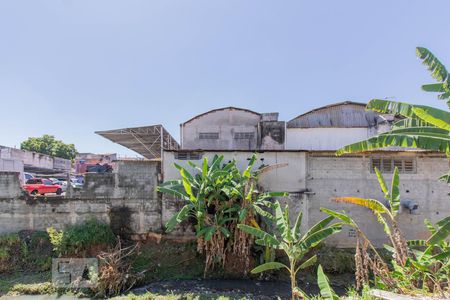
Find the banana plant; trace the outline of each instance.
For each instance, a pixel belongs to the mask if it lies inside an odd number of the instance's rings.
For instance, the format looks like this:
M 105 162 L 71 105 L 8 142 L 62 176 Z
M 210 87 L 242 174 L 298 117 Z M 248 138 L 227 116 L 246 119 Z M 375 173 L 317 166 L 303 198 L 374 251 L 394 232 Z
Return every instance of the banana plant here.
M 317 282 L 320 290 L 320 294 L 323 299 L 326 300 L 337 300 L 340 298 L 339 297 L 329 284 L 329 280 L 327 276 L 324 273 L 321 265 L 319 265 L 317 271 Z
M 306 232 L 302 234 L 301 230 L 302 216 L 301 212 L 294 223 L 291 227 L 288 204 L 283 210 L 280 203 L 277 200 L 274 204 L 275 212 L 274 218 L 276 227 L 275 233 L 268 233 L 258 228 L 243 224 L 239 224 L 238 228 L 256 237 L 255 243 L 275 249 L 283 251 L 289 260 L 289 265 L 279 262 L 268 262 L 254 268 L 251 272 L 254 274 L 269 270 L 284 269 L 288 271 L 290 275 L 292 296 L 292 299 L 306 298 L 306 294 L 297 286 L 296 276 L 299 271 L 308 268 L 317 262 L 317 256 L 315 255 L 305 260 L 305 255 L 322 242 L 326 238 L 340 231 L 342 227 L 342 223 L 329 224 L 333 221 L 334 217 L 330 216 L 317 223 Z
M 245 170 L 241 173 L 234 160 L 222 165 L 223 155 L 215 155 L 210 165 L 207 157 L 204 158 L 201 167 L 189 161 L 188 164 L 197 172 L 194 176 L 185 168 L 177 164 L 173 164 L 180 172 L 181 180 L 166 181 L 157 188 L 158 192 L 166 193 L 186 203 L 166 224 L 166 230 L 171 231 L 181 222 L 191 217 L 196 219 L 196 232 L 201 235 L 206 235 L 206 239 L 216 231 L 226 231 L 222 225 L 223 220 L 231 221 L 237 219 L 241 222 L 247 215 L 250 210 L 268 218 L 272 216 L 262 208 L 272 204 L 267 200 L 272 197 L 285 196 L 285 192 L 269 192 L 259 193 L 256 189 L 257 178 L 252 170 L 256 160 L 256 155 L 252 155 Z M 249 204 L 243 208 L 237 204 L 245 202 Z M 214 215 L 215 223 L 209 215 Z M 207 213 L 213 210 L 213 214 Z
M 447 290 L 448 288 L 448 278 L 450 278 L 450 244 L 447 240 L 450 233 L 450 216 L 439 221 L 434 225 L 426 219 L 425 224 L 430 232 L 430 237 L 426 240 L 414 240 L 408 241 L 408 246 L 411 248 L 414 255 L 408 258 L 406 265 L 409 280 L 421 284 L 420 288 L 430 291 L 437 291 L 442 292 L 443 283 L 447 282 Z M 388 250 L 393 251 L 388 246 Z
M 377 135 L 366 140 L 347 145 L 337 150 L 337 155 L 342 155 L 346 153 L 355 153 L 393 146 L 417 148 L 441 152 L 446 153 L 447 157 L 450 157 L 450 113 L 446 111 L 427 106 L 404 103 L 379 99 L 371 99 L 366 108 L 381 113 L 393 114 L 403 118 L 392 125 L 391 130 Z M 421 47 L 417 47 L 416 52 L 418 56 L 427 67 L 433 77 L 439 83 L 426 84 L 422 86 L 422 90 L 430 92 L 439 92 L 438 99 L 447 100 L 447 104 L 450 109 L 450 76 L 445 67 L 428 49 Z M 450 185 L 450 170 L 447 174 L 443 175 L 440 179 Z
M 422 85 L 422 90 L 430 92 L 435 92 L 439 93 L 438 98 L 442 100 L 447 100 L 447 104 L 450 108 L 450 75 L 443 64 L 429 50 L 423 47 L 417 47 L 416 50 L 417 56 L 422 60 L 424 65 L 426 65 L 432 76 L 438 83 L 434 83 Z
M 386 198 L 389 202 L 390 208 L 386 208 L 379 200 L 350 197 L 339 197 L 340 201 L 359 205 L 370 208 L 384 226 L 392 245 L 384 245 L 385 249 L 391 252 L 393 259 L 387 263 L 385 260 L 353 219 L 344 212 L 338 212 L 324 208 L 320 210 L 341 221 L 344 225 L 354 228 L 357 232 L 357 239 L 362 238 L 376 257 L 370 261 L 363 264 L 356 263 L 356 269 L 357 287 L 369 283 L 358 275 L 366 271 L 361 269 L 369 265 L 375 276 L 375 284 L 380 288 L 393 289 L 403 293 L 413 288 L 424 289 L 434 292 L 444 291 L 445 286 L 448 290 L 448 280 L 450 273 L 450 244 L 447 240 L 450 233 L 450 217 L 445 218 L 434 225 L 428 221 L 424 222 L 430 232 L 430 237 L 426 240 L 413 240 L 403 243 L 403 238 L 398 227 L 389 228 L 396 222 L 395 218 L 398 212 L 398 204 L 400 200 L 398 193 L 398 179 L 394 173 L 391 191 L 386 188 L 386 184 L 377 169 L 378 177 Z M 367 252 L 359 259 L 367 260 Z M 358 245 L 356 259 L 358 259 Z
M 396 256 L 395 256 L 398 263 L 403 266 L 405 263 L 408 255 L 406 241 L 398 227 L 398 223 L 396 219 L 400 208 L 399 175 L 397 166 L 396 168 L 395 166 L 392 178 L 390 189 L 388 188 L 387 184 L 379 170 L 375 167 L 375 172 L 381 189 L 387 202 L 387 205 L 375 199 L 367 199 L 355 197 L 336 197 L 332 199 L 335 201 L 349 203 L 369 208 L 383 226 L 385 232 L 388 236 L 395 250 Z
M 387 113 L 401 116 L 403 119 L 394 123 L 391 130 L 380 134 L 363 141 L 357 142 L 343 147 L 337 150 L 337 154 L 340 155 L 347 153 L 351 153 L 367 151 L 392 146 L 416 148 L 437 151 L 445 153 L 450 153 L 450 113 L 446 111 L 427 106 L 410 104 L 379 99 L 371 99 L 365 108 L 381 113 Z
M 182 166 L 174 164 L 179 171 L 181 179 L 164 182 L 158 187 L 158 191 L 172 196 L 182 201 L 185 205 L 166 223 L 166 230 L 171 231 L 180 223 L 188 219 L 194 219 L 194 227 L 198 243 L 198 251 L 206 253 L 205 276 L 208 270 L 218 261 L 225 265 L 227 252 L 231 250 L 232 254 L 249 257 L 253 238 L 247 235 L 242 236 L 241 231 L 235 230 L 237 223 L 249 224 L 258 227 L 257 214 L 267 219 L 272 217 L 265 207 L 272 205 L 268 198 L 287 195 L 282 192 L 259 192 L 257 186 L 259 175 L 268 169 L 253 170 L 257 158 L 254 153 L 249 160 L 247 167 L 241 172 L 236 165 L 235 159 L 223 164 L 224 156 L 215 155 L 210 163 L 206 156 L 200 166 L 188 161 L 188 165 L 192 168 L 193 172 Z M 245 265 L 249 265 L 249 258 Z

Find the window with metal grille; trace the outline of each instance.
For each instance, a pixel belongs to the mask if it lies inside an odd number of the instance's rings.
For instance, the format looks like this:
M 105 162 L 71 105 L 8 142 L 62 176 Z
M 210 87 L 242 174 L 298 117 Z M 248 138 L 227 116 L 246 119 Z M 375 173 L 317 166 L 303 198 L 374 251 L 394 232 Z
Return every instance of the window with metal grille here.
M 253 139 L 254 137 L 254 132 L 238 132 L 234 133 L 234 139 Z
M 219 133 L 217 132 L 206 132 L 202 133 L 199 133 L 199 139 L 219 139 Z
M 175 152 L 175 159 L 182 160 L 200 160 L 202 156 L 201 153 L 197 152 L 185 151 L 181 151 L 179 152 Z
M 416 173 L 416 162 L 414 158 L 371 158 L 371 164 L 370 169 L 373 174 L 376 166 L 382 173 L 389 173 L 393 172 L 395 167 L 397 167 L 400 173 Z

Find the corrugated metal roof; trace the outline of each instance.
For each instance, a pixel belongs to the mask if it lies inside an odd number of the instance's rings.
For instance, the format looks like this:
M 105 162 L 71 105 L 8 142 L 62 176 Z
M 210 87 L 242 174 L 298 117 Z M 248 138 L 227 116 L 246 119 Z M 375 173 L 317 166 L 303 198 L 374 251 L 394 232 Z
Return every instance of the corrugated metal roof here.
M 330 127 L 339 127 L 343 128 L 360 127 L 373 127 L 385 120 L 377 113 L 372 111 L 366 111 L 365 108 L 366 104 L 348 101 L 345 102 L 337 103 L 312 110 L 304 114 L 298 116 L 287 123 L 287 128 L 307 128 Z
M 138 127 L 94 132 L 112 141 L 136 152 L 149 159 L 161 159 L 161 150 L 173 150 L 181 148 L 176 141 L 167 131 L 162 125 L 153 125 L 149 126 Z
M 232 106 L 228 107 L 227 107 L 215 109 L 205 112 L 194 117 L 181 124 L 182 125 L 186 124 L 196 119 L 208 114 L 213 113 L 218 111 L 227 110 L 233 111 L 234 110 L 243 111 L 257 115 L 261 116 L 261 114 L 251 110 L 242 108 L 234 107 L 230 107 Z

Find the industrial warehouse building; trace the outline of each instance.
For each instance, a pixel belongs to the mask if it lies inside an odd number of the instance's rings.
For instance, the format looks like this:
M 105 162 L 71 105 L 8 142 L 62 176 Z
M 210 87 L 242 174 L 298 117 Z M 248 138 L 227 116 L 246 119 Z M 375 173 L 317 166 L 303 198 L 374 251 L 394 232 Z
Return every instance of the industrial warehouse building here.
M 321 207 L 347 211 L 377 245 L 382 245 L 385 235 L 372 214 L 365 208 L 330 201 L 335 196 L 353 196 L 383 200 L 383 196 L 373 169 L 377 166 L 389 181 L 395 166 L 400 170 L 400 190 L 403 202 L 399 220 L 400 225 L 409 239 L 425 238 L 429 232 L 423 223 L 425 219 L 435 222 L 450 213 L 448 202 L 449 186 L 437 179 L 449 169 L 449 162 L 444 154 L 417 149 L 391 148 L 337 157 L 334 152 L 344 145 L 358 141 L 388 130 L 397 117 L 365 110 L 365 104 L 350 102 L 342 102 L 315 109 L 300 115 L 286 122 L 278 119 L 278 113 L 259 113 L 246 109 L 231 107 L 212 110 L 194 117 L 180 125 L 180 144 L 175 140 L 162 125 L 158 125 L 102 131 L 96 133 L 142 155 L 147 160 L 137 161 L 121 161 L 112 174 L 89 174 L 82 192 L 68 196 L 71 200 L 61 204 L 43 203 L 25 208 L 15 201 L 6 199 L 17 197 L 10 193 L 0 200 L 0 221 L 11 226 L 7 231 L 30 228 L 41 229 L 50 224 L 56 227 L 85 220 L 90 213 L 106 220 L 111 218 L 109 214 L 117 206 L 127 206 L 132 213 L 130 225 L 136 234 L 143 235 L 149 232 L 162 232 L 164 224 L 182 205 L 181 201 L 156 193 L 156 186 L 163 181 L 179 178 L 179 172 L 172 166 L 175 162 L 188 168 L 188 160 L 199 164 L 204 157 L 224 155 L 226 161 L 235 159 L 240 167 L 244 167 L 254 152 L 258 155 L 257 167 L 271 165 L 280 166 L 260 177 L 260 185 L 265 190 L 289 192 L 289 196 L 281 200 L 289 204 L 293 217 L 302 210 L 304 215 L 304 226 L 308 228 L 326 215 L 319 211 Z M 355 232 L 347 228 L 326 242 L 339 247 L 351 247 L 355 240 Z M 190 227 L 182 227 L 174 234 L 192 234 Z M 4 186 L 11 184 L 4 180 Z
M 395 166 L 399 168 L 403 206 L 399 219 L 408 238 L 423 238 L 428 234 L 423 222 L 425 218 L 433 222 L 450 213 L 447 194 L 449 190 L 446 184 L 438 181 L 439 176 L 448 171 L 449 163 L 444 154 L 413 149 L 395 148 L 337 157 L 335 151 L 345 145 L 365 139 L 390 129 L 391 123 L 397 120 L 395 116 L 365 110 L 365 104 L 347 101 L 318 108 L 300 115 L 286 122 L 278 120 L 278 113 L 260 113 L 243 108 L 229 107 L 209 111 L 193 117 L 180 125 L 180 145 L 170 136 L 155 135 L 148 141 L 149 136 L 141 135 L 141 128 L 115 130 L 113 136 L 100 132 L 98 133 L 131 149 L 135 148 L 141 154 L 148 157 L 148 153 L 142 145 L 146 143 L 161 152 L 161 156 L 150 157 L 161 161 L 161 180 L 179 179 L 179 172 L 172 166 L 175 162 L 189 169 L 187 161 L 198 163 L 206 156 L 210 158 L 218 154 L 224 155 L 226 161 L 234 159 L 243 167 L 254 152 L 259 153 L 257 167 L 264 165 L 284 165 L 262 176 L 260 183 L 265 190 L 289 192 L 288 202 L 294 217 L 300 211 L 304 211 L 305 227 L 310 226 L 325 216 L 319 209 L 323 207 L 348 211 L 368 233 L 370 237 L 381 245 L 384 241 L 382 229 L 367 209 L 340 203 L 334 203 L 330 199 L 337 196 L 354 196 L 366 198 L 384 199 L 373 169 L 378 167 L 389 181 Z M 180 206 L 179 201 L 165 196 L 162 202 L 162 223 L 166 222 Z M 332 238 L 329 242 L 341 247 L 349 246 L 353 241 L 355 233 L 349 229 Z M 160 132 L 168 134 L 160 124 Z

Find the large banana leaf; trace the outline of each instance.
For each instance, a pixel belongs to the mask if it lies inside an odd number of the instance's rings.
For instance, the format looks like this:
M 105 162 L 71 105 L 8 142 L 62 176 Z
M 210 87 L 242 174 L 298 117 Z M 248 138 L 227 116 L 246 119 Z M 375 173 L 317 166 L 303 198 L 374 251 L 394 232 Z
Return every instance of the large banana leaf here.
M 366 108 L 380 113 L 386 113 L 403 116 L 404 117 L 411 118 L 415 117 L 413 110 L 413 106 L 411 104 L 400 102 L 386 100 L 380 99 L 372 99 L 367 104 Z
M 437 254 L 431 257 L 432 260 L 437 260 L 442 261 L 446 259 L 450 258 L 450 250 L 447 250 L 447 251 Z
M 445 222 L 447 223 L 442 224 L 436 232 L 429 238 L 427 242 L 430 244 L 435 244 L 440 243 L 440 242 L 445 240 L 450 234 L 450 219 Z
M 389 196 L 389 189 L 388 191 L 387 185 L 381 173 L 377 167 L 374 168 L 380 187 L 382 190 L 386 198 L 390 197 Z
M 395 166 L 391 185 L 390 195 L 388 200 L 389 200 L 390 205 L 393 216 L 394 216 L 398 213 L 400 206 L 400 202 L 399 181 L 399 174 L 397 166 L 396 168 Z
M 292 242 L 292 234 L 290 226 L 289 212 L 289 208 L 286 204 L 284 212 L 282 211 L 281 204 L 277 201 L 275 204 L 275 210 L 276 224 L 278 229 L 281 234 L 282 238 L 287 242 Z
M 381 135 L 373 137 L 367 140 L 345 146 L 337 150 L 336 154 L 341 155 L 348 153 L 363 152 L 387 147 L 392 146 L 412 148 L 417 148 L 442 152 L 450 152 L 450 139 L 444 136 L 437 137 L 422 133 L 413 135 L 405 134 L 386 133 Z
M 447 80 L 449 75 L 444 65 L 427 49 L 423 47 L 417 47 L 416 50 L 417 55 L 423 62 L 423 64 L 427 66 L 429 71 L 430 71 L 432 77 L 441 82 L 443 82 Z
M 346 225 L 348 225 L 352 227 L 357 228 L 357 225 L 355 221 L 346 214 L 344 213 L 338 212 L 328 209 L 324 208 L 320 208 L 320 210 L 340 220 Z
M 427 247 L 428 245 L 426 240 L 408 240 L 407 242 L 408 246 L 413 247 Z
M 357 205 L 369 208 L 371 210 L 378 213 L 383 214 L 383 213 L 390 214 L 390 211 L 386 208 L 387 207 L 377 200 L 373 199 L 369 199 L 354 197 L 336 197 L 331 199 L 334 201 L 339 202 L 343 202 Z
M 392 130 L 404 128 L 413 127 L 432 127 L 433 125 L 422 120 L 418 118 L 406 118 L 395 122 L 392 126 Z
M 330 216 L 320 221 L 311 227 L 304 235 L 304 237 L 306 237 L 326 227 L 334 218 L 333 216 Z
M 448 216 L 444 218 L 437 222 L 436 225 L 439 227 L 441 227 L 447 223 L 450 222 L 450 216 Z
M 317 262 L 317 255 L 315 255 L 313 256 L 301 264 L 298 268 L 299 270 L 301 269 L 305 269 L 313 265 Z
M 289 270 L 289 268 L 285 265 L 281 263 L 277 262 L 268 262 L 257 267 L 252 270 L 251 273 L 254 274 L 262 272 L 269 270 L 271 270 L 285 268 Z
M 301 231 L 301 226 L 303 214 L 303 212 L 300 212 L 297 217 L 296 221 L 293 228 L 293 233 L 294 239 L 298 240 L 300 238 L 301 234 L 300 229 Z
M 427 84 L 423 85 L 422 89 L 429 92 L 435 92 L 442 93 L 437 96 L 442 100 L 450 99 L 450 76 L 444 65 L 427 49 L 422 47 L 417 47 L 416 50 L 418 56 L 423 60 L 423 64 L 427 66 L 433 78 L 434 78 L 440 83 Z M 448 100 L 447 103 L 450 108 L 450 100 Z
M 433 108 L 429 107 L 418 107 L 414 106 L 413 111 L 416 116 L 424 121 L 434 125 L 440 128 L 445 129 L 448 131 L 450 130 L 450 113 L 446 112 L 446 111 Z
M 176 225 L 183 221 L 188 217 L 189 213 L 193 208 L 194 206 L 191 204 L 187 204 L 167 222 L 166 227 L 166 231 L 168 232 L 173 230 Z
M 338 300 L 339 298 L 330 285 L 327 277 L 324 273 L 322 268 L 320 264 L 318 267 L 317 274 L 317 282 L 320 289 L 320 294 L 323 299 L 328 300 Z
M 439 125 L 443 122 L 448 124 L 450 117 L 450 113 L 433 107 L 420 105 L 414 105 L 402 102 L 391 101 L 387 100 L 379 99 L 371 99 L 365 108 L 382 113 L 387 113 L 396 115 L 400 115 L 406 118 L 418 118 L 424 121 L 434 125 L 440 127 Z
M 157 189 L 158 192 L 169 194 L 174 196 L 179 199 L 184 200 L 189 200 L 189 197 L 184 194 L 178 190 L 172 187 L 168 188 L 162 186 L 158 186 Z
M 422 85 L 422 89 L 425 91 L 430 92 L 438 92 L 443 93 L 447 90 L 444 89 L 444 83 L 433 83 L 431 84 L 426 84 Z
M 301 249 L 305 250 L 305 251 L 318 245 L 321 241 L 334 234 L 341 231 L 342 229 L 342 224 L 338 223 L 336 223 L 324 229 L 322 229 L 312 234 L 305 237 L 299 244 Z
M 243 224 L 238 224 L 238 228 L 249 234 L 253 235 L 260 239 L 264 242 L 264 245 L 268 245 L 272 247 L 277 248 L 280 243 L 275 237 L 261 230 L 254 227 Z
M 256 161 L 257 158 L 255 154 L 253 154 L 246 169 L 243 173 L 243 177 L 250 178 L 251 174 L 251 169 L 252 171 L 253 166 Z

